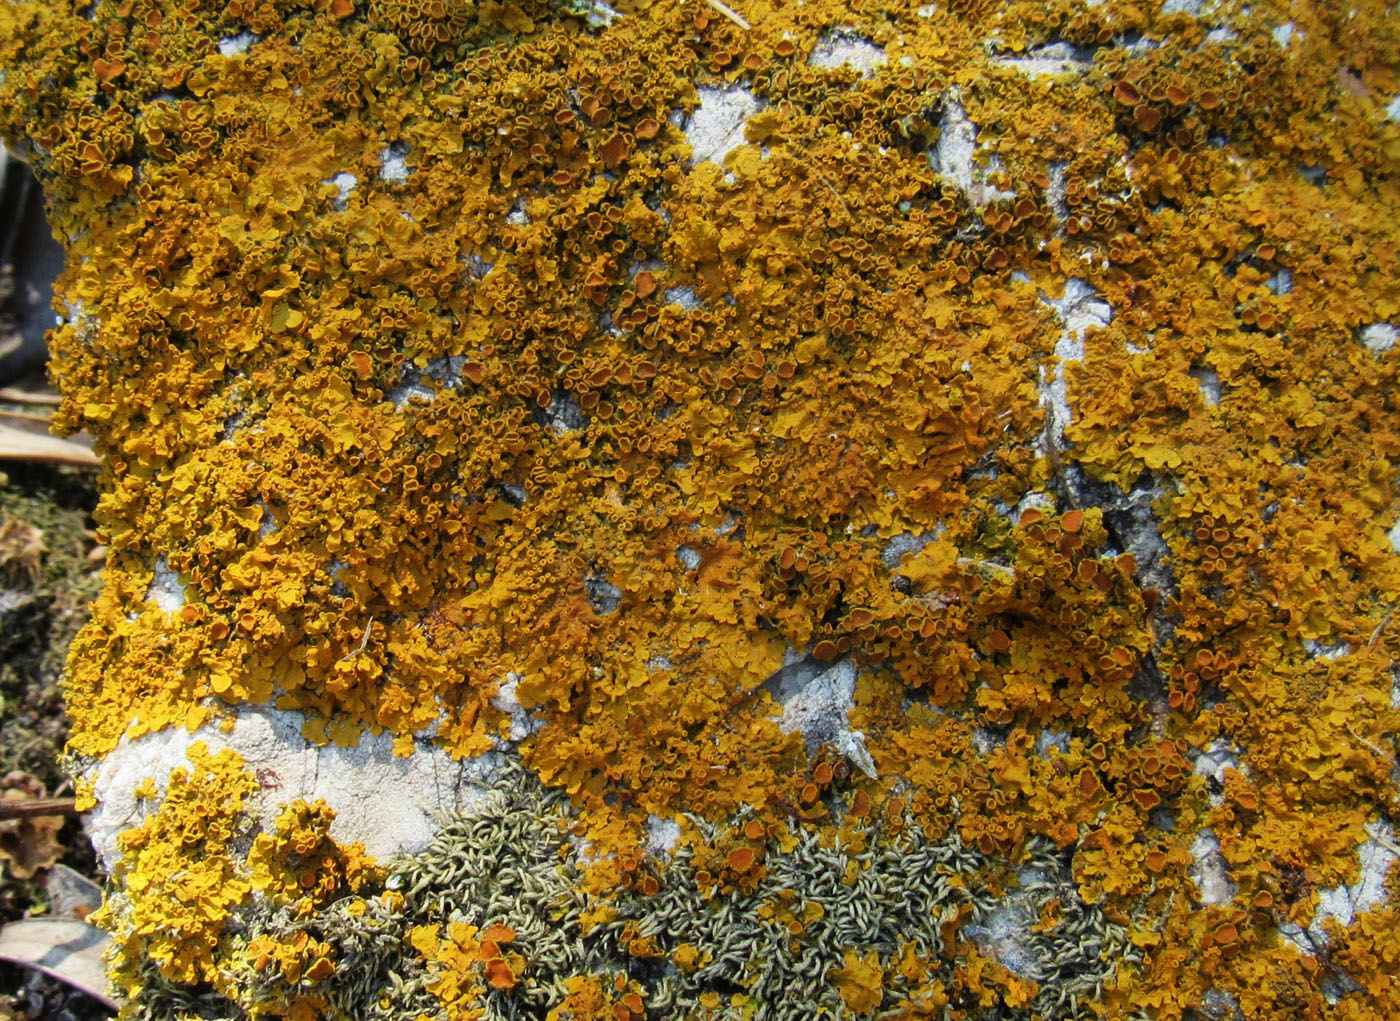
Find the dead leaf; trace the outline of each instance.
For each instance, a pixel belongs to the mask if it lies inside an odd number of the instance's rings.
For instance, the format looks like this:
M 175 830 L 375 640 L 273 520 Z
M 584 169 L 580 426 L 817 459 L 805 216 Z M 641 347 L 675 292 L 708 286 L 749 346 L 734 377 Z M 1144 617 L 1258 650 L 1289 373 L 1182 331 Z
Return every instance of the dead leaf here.
M 0 569 L 19 570 L 27 576 L 31 585 L 38 581 L 42 556 L 48 550 L 44 547 L 42 530 L 19 519 L 11 517 L 0 524 Z
M 85 922 L 71 919 L 42 918 L 17 921 L 0 929 L 0 959 L 44 972 L 79 989 L 113 1009 L 117 1009 L 122 1005 L 108 993 L 108 984 L 102 958 L 109 939 L 103 931 Z
M 97 466 L 100 462 L 90 448 L 79 443 L 0 423 L 0 459 L 39 461 L 45 461 L 84 466 Z
M 53 866 L 47 878 L 46 887 L 50 902 L 49 917 L 83 920 L 101 906 L 103 896 L 101 887 L 95 882 L 62 863 Z
M 30 390 L 14 387 L 0 387 L 0 401 L 5 401 L 11 403 L 29 405 L 50 405 L 55 406 L 61 403 L 61 395 L 50 389 Z
M 56 838 L 65 821 L 63 815 L 41 815 L 0 819 L 0 862 L 6 863 L 11 874 L 18 878 L 24 879 L 32 877 L 36 871 L 53 865 L 63 852 Z M 5 789 L 0 794 L 0 804 L 18 806 L 43 800 L 43 789 L 34 778 L 22 773 L 11 773 L 4 778 Z

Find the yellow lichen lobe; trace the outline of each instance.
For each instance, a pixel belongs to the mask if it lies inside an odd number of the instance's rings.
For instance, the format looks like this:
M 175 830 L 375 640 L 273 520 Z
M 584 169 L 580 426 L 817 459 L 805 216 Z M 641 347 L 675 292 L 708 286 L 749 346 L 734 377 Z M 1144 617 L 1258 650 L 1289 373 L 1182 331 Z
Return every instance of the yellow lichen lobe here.
M 188 750 L 189 767 L 181 766 L 171 771 L 158 809 L 119 837 L 121 856 L 111 875 L 118 891 L 92 919 L 113 931 L 112 967 L 115 979 L 136 993 L 143 962 L 150 961 L 167 980 L 189 984 L 214 982 L 219 974 L 220 945 L 229 917 L 251 894 L 252 886 L 229 854 L 233 840 L 245 823 L 241 813 L 246 800 L 258 787 L 255 778 L 244 769 L 240 756 L 226 748 L 212 754 L 203 742 L 195 742 Z
M 379 871 L 359 843 L 341 846 L 328 835 L 335 812 L 321 800 L 313 804 L 297 800 L 284 807 L 277 817 L 275 831 L 257 835 L 247 858 L 252 887 L 257 892 L 286 903 L 295 902 L 298 914 L 306 915 L 324 907 L 334 898 L 357 892 L 367 883 L 381 878 Z

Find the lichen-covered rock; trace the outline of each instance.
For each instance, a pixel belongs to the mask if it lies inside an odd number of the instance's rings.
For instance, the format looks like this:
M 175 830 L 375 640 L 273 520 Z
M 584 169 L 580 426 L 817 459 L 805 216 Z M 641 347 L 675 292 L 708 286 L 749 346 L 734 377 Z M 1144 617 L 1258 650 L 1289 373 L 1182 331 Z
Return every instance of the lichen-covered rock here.
M 803 2 L 480 0 L 0 0 L 0 133 L 38 168 L 69 255 L 52 346 L 64 428 L 89 430 L 106 462 L 99 522 L 110 553 L 104 588 L 68 665 L 73 752 L 91 790 L 114 884 L 104 913 L 131 1016 L 548 1018 L 1073 1017 L 1389 1018 L 1400 1013 L 1397 869 L 1400 366 L 1400 14 L 1378 0 Z

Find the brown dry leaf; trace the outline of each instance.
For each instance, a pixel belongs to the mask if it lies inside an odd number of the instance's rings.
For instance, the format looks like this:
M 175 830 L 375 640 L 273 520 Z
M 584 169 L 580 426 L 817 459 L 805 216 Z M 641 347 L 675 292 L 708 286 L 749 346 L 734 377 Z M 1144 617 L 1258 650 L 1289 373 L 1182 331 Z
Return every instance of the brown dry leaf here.
M 55 406 L 61 403 L 61 395 L 51 389 L 28 390 L 16 387 L 0 387 L 0 401 L 25 405 L 50 405 Z
M 0 523 L 0 569 L 7 573 L 17 570 L 26 575 L 31 585 L 38 580 L 42 556 L 47 550 L 43 543 L 42 530 L 19 519 L 11 517 Z
M 62 848 L 56 838 L 66 819 L 61 815 L 45 815 L 0 820 L 0 858 L 13 876 L 23 879 L 32 877 L 37 870 L 52 866 L 62 854 Z M 5 791 L 0 792 L 0 801 L 11 803 L 39 800 L 43 795 L 43 787 L 26 774 L 11 773 L 4 778 Z

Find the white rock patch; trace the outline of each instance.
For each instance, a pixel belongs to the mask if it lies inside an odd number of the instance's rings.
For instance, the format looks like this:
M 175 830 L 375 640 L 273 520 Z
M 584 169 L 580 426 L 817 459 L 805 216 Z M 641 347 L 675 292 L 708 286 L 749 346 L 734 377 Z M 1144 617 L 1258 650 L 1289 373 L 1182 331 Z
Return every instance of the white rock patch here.
M 180 581 L 178 574 L 170 568 L 165 553 L 158 555 L 154 568 L 152 580 L 146 594 L 146 600 L 153 602 L 167 614 L 175 614 L 185 606 L 185 587 Z
M 1066 163 L 1059 161 L 1050 162 L 1047 173 L 1050 183 L 1046 191 L 1047 203 L 1056 222 L 1062 225 L 1068 218 L 1067 190 L 1065 174 Z
M 738 86 L 723 89 L 702 87 L 697 89 L 701 103 L 684 124 L 685 138 L 693 150 L 689 161 L 692 166 L 708 161 L 721 165 L 726 155 L 744 142 L 744 127 L 747 120 L 762 108 L 762 104 L 753 94 Z
M 358 184 L 358 179 L 355 175 L 348 172 L 342 171 L 322 183 L 333 184 L 337 189 L 337 194 L 332 200 L 332 205 L 335 210 L 342 211 L 346 208 L 349 196 Z
M 1068 364 L 1082 361 L 1084 356 L 1084 337 L 1088 328 L 1107 326 L 1112 318 L 1112 307 L 1088 284 L 1080 278 L 1071 278 L 1066 284 L 1062 295 L 1057 299 L 1051 299 L 1042 294 L 1040 300 L 1055 310 L 1063 325 L 1063 331 L 1053 350 L 1057 362 L 1052 372 L 1047 375 L 1043 368 L 1040 373 L 1041 403 L 1046 413 L 1045 434 L 1041 444 L 1058 448 L 1064 444 L 1064 428 L 1072 421 L 1064 369 Z
M 1304 38 L 1304 33 L 1298 31 L 1295 24 L 1291 21 L 1276 26 L 1271 33 L 1275 43 L 1281 48 L 1287 48 L 1294 38 Z
M 407 180 L 409 173 L 406 162 L 409 149 L 404 143 L 392 143 L 383 150 L 380 155 L 381 167 L 379 174 L 379 179 L 395 183 L 401 183 Z
M 663 294 L 668 303 L 676 304 L 686 311 L 691 311 L 698 308 L 703 304 L 692 288 L 685 285 L 669 288 Z
M 839 31 L 825 32 L 808 58 L 809 65 L 824 69 L 853 68 L 864 78 L 872 77 L 876 67 L 886 63 L 885 50 L 866 39 Z
M 945 529 L 940 524 L 933 532 L 916 534 L 905 532 L 896 534 L 889 539 L 881 553 L 882 562 L 891 570 L 897 569 L 906 555 L 917 553 L 940 536 Z
M 1245 776 L 1248 772 L 1247 768 L 1238 758 L 1238 750 L 1220 739 L 1213 742 L 1195 757 L 1193 763 L 1193 773 L 1213 781 L 1217 786 L 1223 786 L 1227 769 L 1233 769 Z M 1223 803 L 1223 794 L 1213 793 L 1210 800 L 1213 807 Z
M 1046 77 L 1070 74 L 1082 74 L 1092 67 L 1092 57 L 1083 55 L 1071 44 L 1058 42 L 1030 50 L 1020 55 L 1000 55 L 993 58 L 996 63 L 1030 77 Z
M 1197 886 L 1202 904 L 1207 905 L 1227 904 L 1232 900 L 1237 890 L 1236 884 L 1230 879 L 1227 864 L 1220 852 L 1220 845 L 1216 835 L 1211 829 L 1203 829 L 1193 841 L 1191 851 L 1194 860 L 1188 871 L 1191 878 Z
M 1328 939 L 1324 926 L 1327 919 L 1334 919 L 1344 927 L 1353 924 L 1357 914 L 1382 904 L 1386 901 L 1385 883 L 1392 865 L 1400 856 L 1400 847 L 1396 843 L 1393 829 L 1386 822 L 1378 821 L 1366 825 L 1368 837 L 1358 848 L 1361 876 L 1355 884 L 1338 886 L 1318 891 L 1318 906 L 1313 920 L 1306 929 L 1293 923 L 1285 922 L 1279 925 L 1280 934 L 1304 953 L 1311 955 L 1327 945 Z
M 646 846 L 648 854 L 655 858 L 669 858 L 680 839 L 680 825 L 673 820 L 667 820 L 655 815 L 648 815 L 646 822 L 647 841 Z
M 1400 856 L 1391 827 L 1387 823 L 1378 821 L 1367 825 L 1368 838 L 1358 848 L 1361 874 L 1356 884 L 1330 888 L 1319 892 L 1318 917 L 1335 917 L 1340 924 L 1348 926 L 1353 923 L 1358 912 L 1363 912 L 1384 903 L 1386 899 L 1385 884 L 1391 866 Z
M 496 775 L 496 754 L 457 762 L 438 747 L 417 747 L 411 757 L 394 756 L 392 734 L 363 735 L 357 747 L 318 746 L 301 736 L 302 715 L 266 707 L 240 709 L 232 731 L 225 735 L 217 724 L 207 724 L 192 732 L 174 727 L 122 742 L 96 768 L 94 792 L 99 804 L 89 819 L 89 831 L 95 849 L 109 870 L 119 857 L 118 834 L 135 826 L 158 807 L 159 799 L 139 800 L 132 793 L 148 777 L 163 790 L 173 769 L 190 765 L 186 754 L 192 744 L 202 740 L 212 752 L 231 747 L 258 777 L 262 786 L 245 808 L 246 816 L 271 829 L 281 805 L 296 799 L 323 800 L 337 812 L 330 833 L 339 842 L 361 841 L 374 857 L 423 850 L 437 831 L 436 814 L 468 810 L 483 802 Z
M 776 721 L 785 733 L 801 732 L 809 754 L 825 743 L 832 744 L 856 766 L 871 777 L 877 776 L 875 766 L 866 748 L 864 733 L 850 729 L 848 716 L 854 705 L 853 698 L 857 672 L 851 660 L 840 660 L 822 670 L 812 660 L 794 662 L 779 672 L 779 681 L 773 685 L 775 699 L 783 708 L 783 715 Z
M 1369 350 L 1376 354 L 1384 354 L 1393 349 L 1400 336 L 1400 329 L 1389 323 L 1375 323 L 1365 326 L 1360 330 L 1359 337 L 1363 345 Z
M 1218 406 L 1222 396 L 1222 385 L 1218 374 L 1215 370 L 1207 367 L 1190 370 L 1189 374 L 1198 381 L 1201 393 L 1203 404 L 1208 407 Z
M 416 401 L 424 403 L 433 401 L 436 396 L 435 390 L 419 382 L 415 380 L 402 383 L 391 390 L 386 394 L 386 399 L 390 400 L 395 406 L 396 410 L 402 410 Z
M 516 695 L 518 683 L 522 678 L 520 674 L 512 672 L 507 674 L 506 680 L 499 685 L 497 693 L 490 700 L 491 705 L 507 715 L 510 719 L 510 730 L 508 740 L 518 742 L 538 730 L 544 724 L 521 705 Z
M 959 90 L 951 88 L 944 98 L 939 140 L 930 154 L 930 161 L 935 170 L 966 195 L 971 204 L 980 208 L 993 201 L 1013 198 L 1015 193 L 998 189 L 989 183 L 990 175 L 999 168 L 994 159 L 985 166 L 979 166 L 976 159 L 977 128 L 966 114 Z
M 222 38 L 217 43 L 218 50 L 224 58 L 245 54 L 257 40 L 258 36 L 246 31 L 233 36 Z

